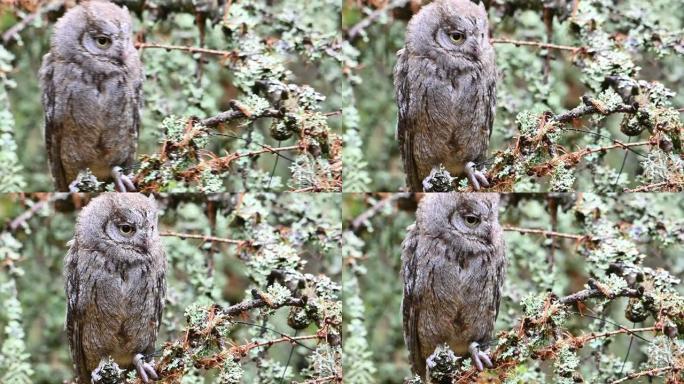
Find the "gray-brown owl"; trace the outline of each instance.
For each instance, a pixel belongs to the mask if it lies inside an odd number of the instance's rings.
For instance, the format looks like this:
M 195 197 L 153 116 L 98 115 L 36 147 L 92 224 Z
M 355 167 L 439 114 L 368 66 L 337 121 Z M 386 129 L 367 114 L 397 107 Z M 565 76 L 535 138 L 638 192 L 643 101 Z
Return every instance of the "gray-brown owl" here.
M 141 63 L 132 41 L 130 16 L 127 10 L 105 1 L 91 0 L 71 9 L 56 23 L 51 42 L 51 51 L 44 56 L 39 76 L 43 93 L 42 101 L 45 117 L 45 134 L 46 148 L 51 171 L 57 190 L 67 192 L 80 171 L 89 168 L 99 180 L 114 181 L 118 191 L 135 190 L 133 183 L 122 171 L 133 165 L 137 144 L 140 121 L 143 75 Z
M 485 160 L 495 113 L 496 96 L 495 91 L 497 74 L 494 51 L 489 41 L 487 14 L 483 4 L 478 5 L 468 0 L 437 0 L 418 11 L 408 24 L 405 47 L 398 52 L 398 60 L 394 70 L 394 82 L 398 113 L 397 137 L 401 152 L 409 190 L 415 192 L 424 191 L 423 180 L 441 164 L 454 176 L 466 175 L 475 190 L 489 184 L 484 174 L 476 169 L 476 164 Z
M 476 367 L 482 371 L 483 364 L 491 367 L 491 361 L 482 348 L 489 343 L 500 302 L 500 293 L 505 274 L 505 248 L 502 231 L 498 221 L 498 195 L 473 193 L 432 193 L 424 196 L 417 209 L 415 224 L 409 228 L 407 236 L 402 245 L 402 275 L 404 282 L 404 289 L 402 306 L 404 335 L 414 372 L 424 378 L 426 373 L 426 358 L 432 354 L 438 345 L 445 343 L 459 356 L 470 355 Z
M 123 369 L 135 368 L 145 383 L 149 377 L 156 379 L 157 375 L 152 365 L 144 361 L 144 355 L 152 353 L 161 321 L 166 289 L 166 261 L 157 227 L 157 211 L 153 197 L 130 193 L 106 193 L 95 198 L 80 212 L 76 224 L 75 235 L 64 261 L 65 288 L 67 300 L 66 328 L 72 356 L 79 383 L 90 383 L 92 374 L 97 372 L 100 363 L 110 356 Z

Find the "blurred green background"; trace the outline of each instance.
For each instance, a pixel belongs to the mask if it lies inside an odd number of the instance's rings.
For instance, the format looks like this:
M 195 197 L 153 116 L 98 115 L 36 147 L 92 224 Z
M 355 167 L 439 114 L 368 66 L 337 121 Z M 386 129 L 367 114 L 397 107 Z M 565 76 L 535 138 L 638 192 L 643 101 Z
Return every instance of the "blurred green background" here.
M 289 0 L 274 2 L 265 0 L 241 1 L 226 7 L 225 2 L 182 2 L 150 1 L 144 2 L 119 0 L 138 12 L 143 2 L 146 10 L 133 15 L 135 39 L 153 43 L 231 51 L 254 60 L 247 69 L 222 56 L 149 48 L 139 51 L 145 72 L 143 117 L 138 155 L 159 153 L 164 134 L 161 122 L 168 116 L 205 118 L 230 109 L 230 100 L 245 100 L 257 91 L 244 85 L 245 77 L 258 76 L 263 68 L 265 78 L 289 72 L 286 82 L 310 86 L 325 97 L 317 105 L 323 113 L 331 113 L 324 121 L 334 133 L 340 129 L 339 115 L 334 112 L 340 109 L 343 101 L 334 91 L 341 74 L 337 61 L 318 50 L 325 49 L 326 42 L 339 34 L 339 6 L 335 1 L 323 0 L 304 2 Z M 25 191 L 54 191 L 49 174 L 43 139 L 43 120 L 38 75 L 43 56 L 48 52 L 53 23 L 64 13 L 61 6 L 55 11 L 38 16 L 21 31 L 19 42 L 11 41 L 4 46 L 14 57 L 5 75 L 16 82 L 16 87 L 9 89 L 9 108 L 15 121 L 14 134 L 18 147 L 19 163 L 24 167 L 20 173 L 26 180 Z M 286 190 L 291 176 L 291 161 L 265 153 L 257 158 L 239 162 L 225 179 L 225 191 L 264 190 Z M 267 118 L 250 125 L 237 121 L 220 128 L 218 133 L 224 136 L 211 136 L 206 151 L 221 156 L 246 148 L 251 142 L 275 147 L 296 145 L 297 135 L 281 142 L 271 137 L 270 129 L 273 119 Z M 28 2 L 22 7 L 0 6 L 0 30 L 6 31 L 36 10 L 36 2 Z M 204 40 L 202 46 L 200 29 L 197 20 L 204 16 Z M 151 9 L 179 8 L 168 14 Z M 262 183 L 246 179 L 248 175 L 266 180 Z M 291 160 L 297 155 L 292 151 L 282 154 Z M 229 10 L 230 14 L 223 18 L 223 10 Z M 257 170 L 249 175 L 248 168 Z
M 332 194 L 315 194 L 303 199 L 298 194 L 251 194 L 180 195 L 156 196 L 160 211 L 160 232 L 177 232 L 253 241 L 253 246 L 238 247 L 233 244 L 204 242 L 199 239 L 162 236 L 168 262 L 166 307 L 157 346 L 183 337 L 187 307 L 214 304 L 226 306 L 251 298 L 250 289 L 266 292 L 266 277 L 281 264 L 282 273 L 312 274 L 311 281 L 331 286 L 333 296 L 325 299 L 341 307 L 341 298 L 335 298 L 334 290 L 341 278 L 339 246 L 340 232 L 340 196 Z M 76 215 L 80 209 L 65 212 L 55 211 L 52 205 L 37 210 L 33 216 L 24 216 L 24 224 L 12 230 L 9 223 L 49 196 L 40 195 L 0 195 L 0 206 L 0 299 L 3 309 L 0 313 L 0 382 L 17 384 L 67 382 L 72 376 L 71 360 L 64 326 L 66 307 L 62 273 L 63 259 L 68 249 L 67 242 L 72 239 Z M 322 352 L 326 344 L 306 341 L 311 350 L 288 343 L 278 343 L 269 348 L 256 348 L 240 361 L 245 373 L 242 383 L 271 382 L 284 376 L 284 382 L 305 380 L 304 369 L 310 369 L 312 355 Z M 293 330 L 287 324 L 288 308 L 277 310 L 254 310 L 236 320 L 256 325 L 233 324 L 225 340 L 227 347 L 245 344 L 250 341 L 280 338 L 280 334 L 269 332 L 261 333 L 261 325 L 287 335 L 315 333 L 318 329 L 315 323 L 300 331 Z M 217 370 L 207 372 L 192 368 L 185 375 L 183 383 L 216 383 Z M 79 206 L 86 204 L 90 197 L 82 194 L 71 199 Z M 18 311 L 20 315 L 20 324 L 9 321 Z M 321 357 L 317 362 L 324 361 L 334 368 L 336 362 Z M 73 204 L 60 201 L 63 210 Z M 278 249 L 277 255 L 268 253 L 268 249 Z M 289 366 L 287 376 L 282 373 L 285 365 Z M 256 368 L 258 352 L 261 368 Z M 317 296 L 309 292 L 312 301 Z M 32 372 L 23 376 L 17 372 Z
M 684 106 L 684 67 L 682 63 L 684 51 L 684 10 L 679 1 L 659 0 L 645 2 L 634 0 L 606 1 L 542 1 L 490 0 L 484 2 L 488 9 L 491 37 L 552 43 L 594 49 L 608 57 L 602 62 L 597 58 L 584 58 L 571 52 L 508 44 L 494 44 L 500 76 L 497 86 L 497 109 L 488 157 L 514 143 L 513 138 L 519 134 L 515 117 L 523 111 L 560 113 L 582 104 L 579 98 L 586 94 L 595 96 L 607 85 L 600 82 L 605 76 L 628 73 L 634 64 L 642 69 L 634 78 L 660 82 L 676 94 L 672 102 L 675 109 Z M 349 70 L 355 76 L 353 89 L 356 120 L 347 127 L 359 131 L 358 155 L 365 163 L 370 178 L 368 187 L 345 184 L 345 190 L 382 191 L 405 190 L 403 167 L 395 134 L 397 118 L 392 72 L 396 61 L 396 52 L 403 47 L 407 21 L 426 1 L 344 0 L 342 28 L 347 32 L 358 23 L 377 12 L 363 33 L 350 42 L 357 50 L 356 65 Z M 617 191 L 636 185 L 635 175 L 642 172 L 638 163 L 644 159 L 630 152 L 622 168 L 625 150 L 610 151 L 604 158 L 593 158 L 591 162 L 584 162 L 577 168 L 574 189 L 580 191 L 597 191 L 598 179 L 605 178 L 604 184 L 613 185 L 621 169 L 625 181 L 609 189 Z M 562 132 L 558 143 L 568 152 L 601 142 L 594 132 L 626 142 L 630 139 L 619 130 L 620 114 L 609 117 L 604 125 L 579 121 Z M 596 42 L 579 32 L 588 19 L 608 34 L 619 48 L 599 47 L 598 35 L 587 32 Z M 549 191 L 548 180 L 528 177 L 513 188 L 517 192 Z M 639 136 L 630 138 L 634 142 L 644 140 L 649 136 L 646 130 Z M 544 23 L 548 13 L 552 19 L 550 33 Z M 613 173 L 597 169 L 597 165 L 604 166 Z M 646 147 L 639 147 L 636 152 L 647 153 Z M 664 48 L 667 38 L 672 45 Z
M 587 194 L 503 194 L 500 202 L 499 219 L 502 226 L 542 229 L 601 238 L 603 246 L 592 248 L 573 239 L 548 238 L 535 234 L 523 234 L 513 231 L 505 231 L 508 266 L 495 333 L 516 328 L 523 314 L 520 303 L 527 296 L 549 292 L 563 296 L 582 290 L 590 276 L 604 282 L 603 271 L 609 263 L 639 254 L 644 256 L 637 268 L 662 268 L 675 279 L 675 290 L 684 296 L 684 260 L 681 256 L 684 251 L 684 196 L 676 194 L 633 194 L 605 197 Z M 364 194 L 346 194 L 343 201 L 345 277 L 346 343 L 356 345 L 355 360 L 347 359 L 345 367 L 345 382 L 402 383 L 410 374 L 408 355 L 403 339 L 401 304 L 403 285 L 400 275 L 401 259 L 401 244 L 405 237 L 407 227 L 415 222 L 416 195 Z M 653 343 L 635 339 L 628 355 L 630 336 L 622 335 L 611 338 L 609 344 L 593 343 L 577 352 L 580 362 L 578 370 L 587 383 L 606 383 L 621 378 L 643 363 L 653 363 L 654 353 L 649 351 L 658 341 L 644 332 L 644 337 Z M 588 301 L 582 318 L 575 306 L 564 330 L 575 335 L 616 329 L 618 324 L 629 328 L 653 326 L 653 319 L 649 318 L 641 324 L 634 324 L 625 318 L 626 298 L 618 298 L 605 307 L 600 306 L 601 300 Z M 545 362 L 530 360 L 516 367 L 506 383 L 558 383 L 561 378 L 552 375 L 555 362 L 553 358 Z M 680 350 L 670 346 L 674 362 L 684 357 L 684 340 L 681 333 L 672 343 L 679 343 Z M 385 203 L 375 210 L 376 205 L 384 199 Z M 360 321 L 357 327 L 352 323 L 357 317 Z

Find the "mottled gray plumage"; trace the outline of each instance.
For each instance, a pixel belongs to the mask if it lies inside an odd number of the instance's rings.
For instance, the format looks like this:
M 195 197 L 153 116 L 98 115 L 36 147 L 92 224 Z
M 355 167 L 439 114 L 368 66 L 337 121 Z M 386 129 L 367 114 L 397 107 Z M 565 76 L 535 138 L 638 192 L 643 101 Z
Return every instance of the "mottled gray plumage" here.
M 454 176 L 466 175 L 476 190 L 481 184 L 488 187 L 488 182 L 482 173 L 475 169 L 475 164 L 485 160 L 494 118 L 496 99 L 495 91 L 497 75 L 494 50 L 489 41 L 487 14 L 483 5 L 478 5 L 468 0 L 437 0 L 418 11 L 408 24 L 405 47 L 398 52 L 398 60 L 394 70 L 394 82 L 398 113 L 397 135 L 410 191 L 422 191 L 424 179 L 441 164 Z
M 500 294 L 505 274 L 505 248 L 502 231 L 498 221 L 498 195 L 471 193 L 466 194 L 450 193 L 433 193 L 425 195 L 419 204 L 416 215 L 416 223 L 410 227 L 402 246 L 402 275 L 404 282 L 404 290 L 402 306 L 404 335 L 413 371 L 424 378 L 426 371 L 426 358 L 432 354 L 438 345 L 445 343 L 458 355 L 471 355 L 477 368 L 482 370 L 482 362 L 490 366 L 489 357 L 478 347 L 489 342 L 498 311 Z
M 142 361 L 141 357 L 154 351 L 154 346 L 161 320 L 166 289 L 166 261 L 157 227 L 157 212 L 153 197 L 148 198 L 141 194 L 121 193 L 106 193 L 92 200 L 79 214 L 74 237 L 64 261 L 65 288 L 67 300 L 66 328 L 72 356 L 79 383 L 90 383 L 92 373 L 104 359 L 110 356 L 123 369 L 135 368 L 146 383 L 148 375 L 155 379 L 156 374 L 150 365 Z
M 133 44 L 131 32 L 131 20 L 127 10 L 105 1 L 94 0 L 84 2 L 68 11 L 55 25 L 50 52 L 44 56 L 39 76 L 43 93 L 42 101 L 45 117 L 45 141 L 50 168 L 57 190 L 66 192 L 81 170 L 89 168 L 98 179 L 106 181 L 114 180 L 118 190 L 133 190 L 134 186 L 128 178 L 121 173 L 121 168 L 130 168 L 134 161 L 139 130 L 143 75 L 141 62 Z

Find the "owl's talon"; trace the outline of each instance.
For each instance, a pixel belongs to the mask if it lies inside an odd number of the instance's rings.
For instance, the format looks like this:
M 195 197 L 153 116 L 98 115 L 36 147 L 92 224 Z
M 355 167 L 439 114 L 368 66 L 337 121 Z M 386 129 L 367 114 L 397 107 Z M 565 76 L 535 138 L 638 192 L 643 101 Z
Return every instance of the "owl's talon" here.
M 138 374 L 144 383 L 148 383 L 150 376 L 154 380 L 158 380 L 159 378 L 154 368 L 151 364 L 144 362 L 144 358 L 142 354 L 136 354 L 133 360 L 134 365 Z
M 136 192 L 136 187 L 132 181 L 130 176 L 123 174 L 122 168 L 116 165 L 112 170 L 112 176 L 114 180 L 115 190 L 119 192 Z
M 489 187 L 490 185 L 485 175 L 480 171 L 475 168 L 475 164 L 472 162 L 468 162 L 465 167 L 465 171 L 466 175 L 474 190 L 478 191 L 480 188 L 480 186 Z
M 469 351 L 474 364 L 479 372 L 484 370 L 483 362 L 489 368 L 493 368 L 493 365 L 489 356 L 484 352 L 480 350 L 480 345 L 476 342 L 474 342 L 469 345 Z
M 80 192 L 79 188 L 78 187 L 79 180 L 77 178 L 70 183 L 68 187 L 69 193 L 76 193 Z

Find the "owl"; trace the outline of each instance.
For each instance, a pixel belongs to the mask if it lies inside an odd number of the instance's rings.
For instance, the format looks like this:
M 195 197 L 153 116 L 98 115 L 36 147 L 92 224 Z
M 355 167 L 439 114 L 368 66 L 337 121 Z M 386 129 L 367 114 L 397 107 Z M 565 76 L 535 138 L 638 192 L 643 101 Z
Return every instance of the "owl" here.
M 163 312 L 166 287 L 166 259 L 157 228 L 157 212 L 153 197 L 130 193 L 105 193 L 93 199 L 80 213 L 77 220 L 74 237 L 64 261 L 64 272 L 67 307 L 66 327 L 72 358 L 79 383 L 90 383 L 92 375 L 98 374 L 98 366 L 110 357 L 123 369 L 135 369 L 144 382 L 158 378 L 154 368 L 144 360 L 144 356 L 153 352 Z
M 39 75 L 42 91 L 45 127 L 45 142 L 50 168 L 57 191 L 76 190 L 74 181 L 81 170 L 90 169 L 99 180 L 113 181 L 118 191 L 134 191 L 135 187 L 130 178 L 123 171 L 133 166 L 139 133 L 142 98 L 143 72 L 140 60 L 131 38 L 131 19 L 127 10 L 105 1 L 91 0 L 71 9 L 56 23 L 51 41 L 51 50 L 44 56 Z
M 398 121 L 396 134 L 402 156 L 408 189 L 417 193 L 427 188 L 423 180 L 441 165 L 454 176 L 466 176 L 475 190 L 489 186 L 487 179 L 476 167 L 485 160 L 491 134 L 495 111 L 496 97 L 495 93 L 497 74 L 494 51 L 489 40 L 487 14 L 482 3 L 478 5 L 468 0 L 437 0 L 423 8 L 410 20 L 406 34 L 405 47 L 399 51 L 394 73 L 395 96 L 398 108 Z
M 491 367 L 491 361 L 484 348 L 490 340 L 499 306 L 501 289 L 505 274 L 505 248 L 502 231 L 498 221 L 498 194 L 462 193 L 434 193 L 425 195 L 419 204 L 416 214 L 416 223 L 408 228 L 408 233 L 402 244 L 402 275 L 404 286 L 402 306 L 404 339 L 409 352 L 411 364 L 414 372 L 424 378 L 426 374 L 426 358 L 432 354 L 438 345 L 445 343 L 459 356 L 471 356 L 475 366 L 481 371 L 485 365 Z

